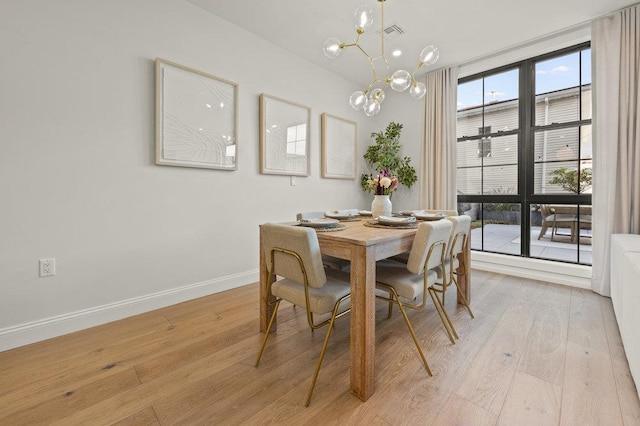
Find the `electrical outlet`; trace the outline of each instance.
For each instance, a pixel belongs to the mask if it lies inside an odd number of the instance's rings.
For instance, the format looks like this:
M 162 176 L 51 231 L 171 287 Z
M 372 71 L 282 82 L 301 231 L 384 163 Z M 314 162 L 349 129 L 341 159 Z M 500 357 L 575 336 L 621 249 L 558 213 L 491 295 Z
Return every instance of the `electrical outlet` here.
M 54 276 L 56 271 L 55 270 L 55 258 L 49 258 L 47 259 L 40 259 L 39 262 L 39 273 L 40 277 Z

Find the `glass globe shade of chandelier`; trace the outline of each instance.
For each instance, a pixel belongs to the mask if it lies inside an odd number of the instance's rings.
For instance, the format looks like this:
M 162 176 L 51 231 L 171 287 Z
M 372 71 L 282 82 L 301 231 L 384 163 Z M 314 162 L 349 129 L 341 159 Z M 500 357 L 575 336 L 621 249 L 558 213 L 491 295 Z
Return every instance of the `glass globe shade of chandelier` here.
M 365 55 L 370 64 L 372 75 L 371 83 L 365 88 L 352 93 L 349 99 L 350 106 L 356 110 L 361 110 L 368 116 L 376 115 L 380 111 L 381 105 L 385 98 L 384 90 L 388 85 L 395 91 L 402 92 L 408 89 L 411 97 L 415 99 L 421 99 L 426 93 L 425 84 L 416 80 L 415 75 L 423 66 L 435 64 L 439 57 L 439 51 L 437 47 L 430 45 L 424 48 L 419 55 L 419 61 L 412 73 L 402 69 L 392 72 L 384 50 L 384 0 L 377 0 L 380 4 L 380 15 L 381 29 L 380 33 L 381 45 L 381 52 L 379 56 L 373 57 L 366 52 L 360 45 L 360 37 L 373 25 L 373 10 L 365 5 L 357 8 L 354 14 L 354 25 L 356 32 L 356 40 L 352 43 L 347 44 L 334 37 L 327 39 L 323 46 L 323 53 L 330 59 L 334 59 L 340 56 L 344 49 L 351 47 L 357 47 L 360 52 Z M 386 68 L 387 75 L 382 78 L 378 76 L 375 66 L 375 60 L 382 60 Z

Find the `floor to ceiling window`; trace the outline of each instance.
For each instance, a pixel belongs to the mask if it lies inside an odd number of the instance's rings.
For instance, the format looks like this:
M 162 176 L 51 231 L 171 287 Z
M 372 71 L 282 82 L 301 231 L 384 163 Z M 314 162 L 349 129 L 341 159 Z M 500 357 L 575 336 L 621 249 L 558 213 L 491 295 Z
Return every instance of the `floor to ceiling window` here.
M 584 264 L 591 264 L 591 62 L 590 47 L 588 43 L 461 79 L 458 86 L 457 147 L 457 185 L 459 210 L 472 217 L 472 249 L 490 252 Z

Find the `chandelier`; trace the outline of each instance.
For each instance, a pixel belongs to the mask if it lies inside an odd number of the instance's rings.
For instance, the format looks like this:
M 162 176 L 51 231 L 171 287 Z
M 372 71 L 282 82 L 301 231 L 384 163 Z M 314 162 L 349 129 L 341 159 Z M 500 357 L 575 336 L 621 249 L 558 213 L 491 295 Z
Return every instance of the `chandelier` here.
M 392 73 L 389 63 L 385 54 L 384 43 L 385 30 L 384 25 L 384 4 L 386 0 L 378 0 L 380 4 L 380 17 L 381 27 L 380 31 L 381 51 L 379 56 L 373 57 L 360 46 L 360 36 L 373 25 L 373 10 L 365 5 L 357 8 L 354 14 L 354 20 L 356 32 L 356 40 L 348 45 L 333 37 L 326 40 L 323 46 L 324 55 L 331 59 L 337 58 L 347 47 L 357 47 L 368 60 L 371 68 L 372 76 L 371 82 L 365 89 L 354 92 L 349 99 L 350 105 L 356 110 L 363 110 L 367 116 L 376 115 L 380 110 L 380 106 L 385 98 L 384 89 L 389 85 L 394 91 L 402 92 L 408 89 L 411 97 L 418 100 L 425 96 L 426 90 L 424 83 L 416 81 L 415 74 L 425 65 L 432 65 L 439 59 L 439 51 L 434 45 L 429 45 L 422 50 L 419 57 L 419 61 L 412 73 L 401 69 Z M 382 61 L 386 69 L 386 75 L 382 78 L 378 75 L 375 65 L 375 61 Z

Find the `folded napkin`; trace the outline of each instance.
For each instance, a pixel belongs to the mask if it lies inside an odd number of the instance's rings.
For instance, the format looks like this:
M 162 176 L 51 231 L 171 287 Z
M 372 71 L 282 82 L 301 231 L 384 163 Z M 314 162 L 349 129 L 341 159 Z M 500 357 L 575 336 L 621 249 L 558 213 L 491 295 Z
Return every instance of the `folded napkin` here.
M 416 221 L 416 218 L 412 216 L 404 217 L 395 217 L 383 216 L 379 216 L 378 219 L 379 222 L 408 223 L 412 223 Z
M 325 211 L 324 214 L 327 217 L 345 217 L 358 216 L 359 214 L 357 209 L 347 209 L 345 210 L 341 210 Z

